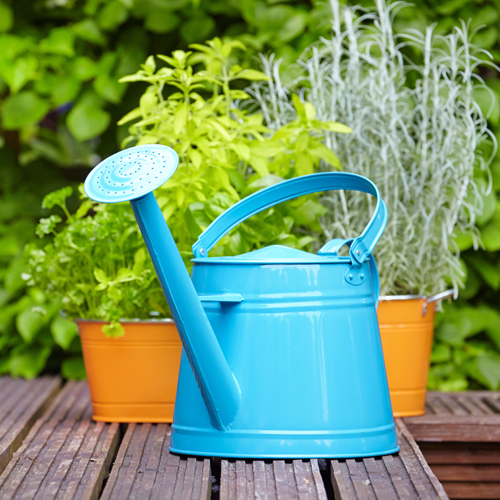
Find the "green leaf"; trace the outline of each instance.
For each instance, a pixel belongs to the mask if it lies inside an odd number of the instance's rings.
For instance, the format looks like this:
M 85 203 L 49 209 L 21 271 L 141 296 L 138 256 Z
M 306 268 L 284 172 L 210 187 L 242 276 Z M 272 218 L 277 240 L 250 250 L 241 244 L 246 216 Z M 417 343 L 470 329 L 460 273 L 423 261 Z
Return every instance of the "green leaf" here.
M 29 271 L 29 267 L 25 259 L 21 257 L 19 258 L 13 259 L 10 263 L 4 276 L 4 282 L 5 290 L 11 293 L 15 293 L 26 287 L 26 282 L 23 276 L 26 276 Z M 1 239 L 0 241 L 0 247 L 2 244 Z
M 258 71 L 250 69 L 245 69 L 236 74 L 233 78 L 238 79 L 243 79 L 253 81 L 259 81 L 270 80 L 270 79 L 265 73 Z
M 447 362 L 451 360 L 452 354 L 450 347 L 447 345 L 439 343 L 434 343 L 431 355 L 431 363 L 440 363 Z
M 39 223 L 36 229 L 36 233 L 38 237 L 43 238 L 44 236 L 53 232 L 57 224 L 62 221 L 61 217 L 53 214 L 48 218 L 44 218 L 40 219 Z
M 51 324 L 51 332 L 55 342 L 61 347 L 65 350 L 67 350 L 71 344 L 73 340 L 78 334 L 78 329 L 76 323 L 73 322 L 64 318 L 59 315 L 57 315 L 54 319 Z
M 75 214 L 75 219 L 80 219 L 86 216 L 89 211 L 93 206 L 93 202 L 91 200 L 87 199 L 82 202 L 82 203 L 78 209 Z
M 49 103 L 39 97 L 32 91 L 23 91 L 16 95 L 12 95 L 6 98 L 1 107 L 1 111 L 2 125 L 4 129 L 9 130 L 19 129 L 23 127 L 36 124 L 46 115 L 49 109 Z
M 170 32 L 176 28 L 179 24 L 181 20 L 179 16 L 172 12 L 168 10 L 157 8 L 153 8 L 148 10 L 145 22 L 145 27 L 150 31 L 161 34 Z
M 103 7 L 99 12 L 97 18 L 99 24 L 102 29 L 110 31 L 115 30 L 119 26 L 125 22 L 128 16 L 128 10 L 122 2 L 116 1 L 111 1 L 105 3 Z
M 469 375 L 474 379 L 484 385 L 489 389 L 495 391 L 500 389 L 500 355 L 496 354 L 486 354 L 478 357 L 470 361 L 466 364 L 466 369 Z
M 137 276 L 140 276 L 144 268 L 144 264 L 146 260 L 146 253 L 144 249 L 145 248 L 139 248 L 134 255 L 134 264 L 132 270 L 133 274 Z
M 94 268 L 93 273 L 95 277 L 98 282 L 103 284 L 107 284 L 109 280 L 108 279 L 106 274 L 102 269 L 95 267 Z
M 500 351 L 500 321 L 496 321 L 491 324 L 487 330 L 487 334 L 489 338 L 493 341 L 499 351 Z
M 194 239 L 198 238 L 199 236 L 208 226 L 210 222 L 207 217 L 205 212 L 203 203 L 195 203 L 190 205 L 184 212 L 184 220 L 187 229 L 191 237 Z
M 500 104 L 499 100 L 495 98 L 495 92 L 487 87 L 476 87 L 473 94 L 474 98 L 480 107 L 483 114 L 486 117 L 494 124 L 499 123 L 500 117 Z
M 352 133 L 352 129 L 345 125 L 337 122 L 328 121 L 326 122 L 321 122 L 321 120 L 318 124 L 318 127 L 323 129 L 326 130 L 337 133 L 343 133 L 345 134 Z
M 482 226 L 488 222 L 493 216 L 495 212 L 496 204 L 496 197 L 495 193 L 492 189 L 489 194 L 482 196 L 483 205 L 483 209 L 481 214 L 477 216 L 476 220 L 477 226 Z
M 125 334 L 123 326 L 118 322 L 114 322 L 110 324 L 102 326 L 102 330 L 106 337 L 110 337 L 117 338 L 122 336 Z
M 72 30 L 76 36 L 85 40 L 89 42 L 94 43 L 98 45 L 103 45 L 106 40 L 104 36 L 95 22 L 91 19 L 86 19 L 82 21 L 73 25 Z
M 71 102 L 74 100 L 80 90 L 80 86 L 81 84 L 78 80 L 74 79 L 70 76 L 66 78 L 61 78 L 58 80 L 58 84 L 56 88 L 54 88 L 51 95 L 52 101 L 55 106 L 59 106 L 66 103 Z
M 17 317 L 16 320 L 16 325 L 19 333 L 25 342 L 29 343 L 33 341 L 37 334 L 43 327 L 45 325 L 46 319 L 41 313 L 34 311 L 30 308 L 23 310 Z
M 186 121 L 188 117 L 189 110 L 188 109 L 188 105 L 185 103 L 181 103 L 178 107 L 175 113 L 173 124 L 174 129 L 174 133 L 178 135 L 182 133 L 186 125 Z
M 162 9 L 171 10 L 178 10 L 182 8 L 188 4 L 190 0 L 150 0 L 153 5 Z
M 269 175 L 269 171 L 267 161 L 260 157 L 251 155 L 249 162 L 253 169 L 262 177 Z
M 10 30 L 13 24 L 13 14 L 12 9 L 8 6 L 0 2 L 0 32 L 5 32 Z
M 61 207 L 65 206 L 65 200 L 73 194 L 73 189 L 71 186 L 67 186 L 52 192 L 48 194 L 43 198 L 41 206 L 46 209 L 51 209 L 56 205 Z
M 450 313 L 447 312 L 448 319 L 441 324 L 436 329 L 436 338 L 441 341 L 454 346 L 461 346 L 465 339 L 487 330 L 494 323 L 500 319 L 497 312 L 487 307 L 473 307 L 467 306 L 459 309 L 455 308 L 450 308 Z
M 81 356 L 79 357 L 74 357 L 64 360 L 61 366 L 62 375 L 65 379 L 72 380 L 86 380 L 86 372 L 84 362 Z
M 460 252 L 462 252 L 472 247 L 474 242 L 472 235 L 470 233 L 458 232 L 454 237 L 454 241 L 458 248 Z
M 322 144 L 316 144 L 313 149 L 311 149 L 309 153 L 313 156 L 321 159 L 330 164 L 333 168 L 337 169 L 341 169 L 341 164 L 337 156 L 327 147 Z
M 36 78 L 37 78 L 37 71 L 39 64 L 37 58 L 30 56 L 17 58 L 12 67 L 9 71 L 4 72 L 4 79 L 9 86 L 13 94 L 17 93 L 26 83 Z
M 120 126 L 125 124 L 133 120 L 135 120 L 142 117 L 141 109 L 140 108 L 136 108 L 128 113 L 116 123 Z
M 488 285 L 495 290 L 498 290 L 500 287 L 500 270 L 495 263 L 491 263 L 485 256 L 477 255 L 471 255 L 468 257 L 468 261 Z
M 110 114 L 102 109 L 100 101 L 95 98 L 92 94 L 88 94 L 82 98 L 70 112 L 67 118 L 67 124 L 69 129 L 75 138 L 80 141 L 85 141 L 101 135 L 107 129 L 111 119 Z
M 478 6 L 476 13 L 475 11 L 469 28 L 474 29 L 483 25 L 487 25 L 495 24 L 499 17 L 499 13 L 498 9 L 491 5 L 485 5 L 479 8 Z
M 305 120 L 306 118 L 306 114 L 304 105 L 300 99 L 298 95 L 294 94 L 293 93 L 292 98 L 293 105 L 299 117 Z
M 64 27 L 60 27 L 58 28 L 52 28 L 49 33 L 48 37 L 40 41 L 40 49 L 42 52 L 54 54 L 64 55 L 70 57 L 75 56 L 74 46 L 74 34 L 71 29 Z
M 99 96 L 106 100 L 115 104 L 119 104 L 127 86 L 119 83 L 117 78 L 113 76 L 106 74 L 101 74 L 94 80 L 93 85 L 94 89 Z
M 7 236 L 0 239 L 0 257 L 9 257 L 11 258 L 19 253 L 20 249 L 20 244 L 17 238 L 13 236 Z
M 81 81 L 86 81 L 92 78 L 96 75 L 97 71 L 97 65 L 93 60 L 85 56 L 81 56 L 73 59 L 72 64 L 71 74 L 77 79 Z
M 498 39 L 498 30 L 496 26 L 492 26 L 486 29 L 482 29 L 476 33 L 472 38 L 472 43 L 483 49 L 489 49 L 495 45 Z
M 439 13 L 443 15 L 448 15 L 452 14 L 456 12 L 466 4 L 469 0 L 446 0 L 435 4 L 434 9 Z
M 45 366 L 48 358 L 52 352 L 50 347 L 34 347 L 19 354 L 12 354 L 9 365 L 10 372 L 13 377 L 23 377 L 27 379 L 32 379 L 39 375 Z
M 180 30 L 180 33 L 183 39 L 188 43 L 192 43 L 205 40 L 210 36 L 215 27 L 215 22 L 212 17 L 206 16 L 195 16 L 182 23 Z

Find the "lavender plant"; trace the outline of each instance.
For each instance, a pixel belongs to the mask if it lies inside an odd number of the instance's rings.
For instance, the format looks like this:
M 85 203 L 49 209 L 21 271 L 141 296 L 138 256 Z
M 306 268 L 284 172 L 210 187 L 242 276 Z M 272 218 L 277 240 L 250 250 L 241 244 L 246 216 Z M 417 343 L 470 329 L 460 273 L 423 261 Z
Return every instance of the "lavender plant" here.
M 442 291 L 451 283 L 456 293 L 463 283 L 464 273 L 460 260 L 460 238 L 473 238 L 475 247 L 480 244 L 479 233 L 475 227 L 475 218 L 482 212 L 482 201 L 488 182 L 476 182 L 475 178 L 488 179 L 488 165 L 496 149 L 496 142 L 474 97 L 478 88 L 486 88 L 475 70 L 481 65 L 489 64 L 490 55 L 470 44 L 466 23 L 447 36 L 436 35 L 432 26 L 423 33 L 412 31 L 397 35 L 393 31 L 394 16 L 405 4 L 398 2 L 387 5 L 383 0 L 376 0 L 376 11 L 368 12 L 356 7 L 340 6 L 338 0 L 330 0 L 333 13 L 333 28 L 331 39 L 322 39 L 306 51 L 298 63 L 302 71 L 301 78 L 287 86 L 280 81 L 279 60 L 261 57 L 263 69 L 272 80 L 252 85 L 252 105 L 262 113 L 271 129 L 279 128 L 296 117 L 289 97 L 297 91 L 304 100 L 313 104 L 319 120 L 333 120 L 347 124 L 354 132 L 348 135 L 325 134 L 325 144 L 337 153 L 344 170 L 366 176 L 376 183 L 389 210 L 389 220 L 383 236 L 376 248 L 376 256 L 381 276 L 382 295 L 411 294 L 428 295 Z M 363 194 L 331 192 L 320 199 L 328 211 L 321 221 L 325 237 L 352 237 L 361 233 L 373 209 L 373 199 Z

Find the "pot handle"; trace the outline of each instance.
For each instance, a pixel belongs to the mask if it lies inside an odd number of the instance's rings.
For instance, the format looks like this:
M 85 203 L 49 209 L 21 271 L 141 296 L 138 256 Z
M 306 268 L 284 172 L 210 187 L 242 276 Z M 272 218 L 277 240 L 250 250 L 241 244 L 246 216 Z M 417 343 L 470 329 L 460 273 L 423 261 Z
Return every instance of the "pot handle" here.
M 454 294 L 454 290 L 450 290 L 442 292 L 441 292 L 430 297 L 425 299 L 423 306 L 422 315 L 423 316 L 425 316 L 427 311 L 428 304 L 429 304 L 436 301 L 445 299 L 453 296 Z
M 333 190 L 352 190 L 364 192 L 376 197 L 377 201 L 375 210 L 371 219 L 362 234 L 353 241 L 350 250 L 351 259 L 353 263 L 361 264 L 369 258 L 387 223 L 387 209 L 375 184 L 368 179 L 356 174 L 340 172 L 329 172 L 307 175 L 287 180 L 261 190 L 247 197 L 235 204 L 214 220 L 206 230 L 202 233 L 193 247 L 194 258 L 206 257 L 211 248 L 225 235 L 233 228 L 253 215 L 280 203 L 305 194 Z

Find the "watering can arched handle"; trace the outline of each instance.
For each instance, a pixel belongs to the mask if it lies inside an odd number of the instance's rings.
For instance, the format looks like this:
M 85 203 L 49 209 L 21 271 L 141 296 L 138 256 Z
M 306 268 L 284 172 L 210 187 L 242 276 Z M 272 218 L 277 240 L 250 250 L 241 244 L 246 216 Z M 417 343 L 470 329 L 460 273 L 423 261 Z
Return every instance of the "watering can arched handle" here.
M 259 212 L 285 201 L 307 194 L 324 191 L 337 190 L 352 190 L 364 192 L 373 195 L 377 200 L 376 208 L 372 217 L 362 234 L 352 242 L 350 253 L 354 263 L 362 264 L 370 256 L 384 229 L 387 221 L 387 209 L 375 184 L 368 179 L 357 174 L 338 172 L 327 172 L 297 177 L 274 185 L 261 190 L 241 200 L 223 213 L 202 233 L 197 241 L 193 246 L 193 250 L 195 258 L 206 257 L 211 248 L 226 234 L 237 225 Z

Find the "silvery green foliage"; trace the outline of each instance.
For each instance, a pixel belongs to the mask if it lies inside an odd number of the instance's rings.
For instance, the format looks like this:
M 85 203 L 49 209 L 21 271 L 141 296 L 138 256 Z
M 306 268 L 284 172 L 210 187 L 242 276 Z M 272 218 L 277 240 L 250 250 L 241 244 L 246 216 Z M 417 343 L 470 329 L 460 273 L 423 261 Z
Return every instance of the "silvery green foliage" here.
M 345 171 L 366 176 L 376 183 L 388 207 L 389 218 L 386 230 L 375 251 L 381 277 L 382 295 L 411 294 L 434 294 L 449 287 L 446 278 L 450 276 L 456 293 L 464 276 L 459 259 L 459 250 L 453 239 L 458 234 L 471 234 L 477 247 L 479 240 L 474 218 L 482 209 L 482 194 L 474 180 L 474 173 L 487 177 L 490 157 L 485 158 L 478 148 L 487 141 L 496 149 L 496 142 L 487 127 L 487 122 L 473 96 L 474 89 L 485 85 L 474 72 L 489 56 L 470 44 L 466 24 L 448 36 L 436 36 L 431 25 L 424 33 L 412 31 L 398 36 L 392 30 L 393 17 L 402 3 L 385 4 L 383 0 L 377 0 L 377 11 L 370 13 L 354 7 L 339 7 L 338 0 L 331 0 L 334 17 L 332 39 L 323 39 L 308 49 L 298 63 L 302 69 L 302 77 L 286 87 L 280 80 L 279 63 L 272 58 L 262 58 L 262 66 L 271 79 L 268 83 L 256 85 L 252 88 L 253 104 L 265 117 L 271 129 L 279 127 L 296 117 L 288 96 L 295 90 L 314 105 L 319 119 L 343 122 L 354 130 L 351 135 L 328 134 L 325 142 L 337 154 Z M 360 193 L 332 192 L 324 195 L 320 200 L 329 210 L 322 223 L 326 239 L 354 237 L 362 232 L 374 207 L 373 198 Z M 404 56 L 402 52 L 419 54 L 423 63 L 416 64 Z M 418 78 L 412 89 L 405 84 L 410 72 Z

